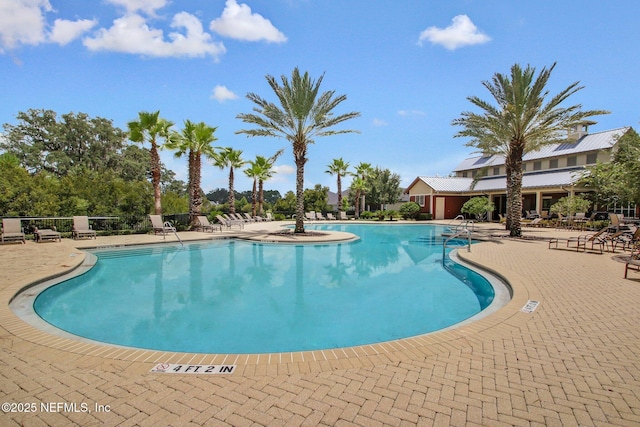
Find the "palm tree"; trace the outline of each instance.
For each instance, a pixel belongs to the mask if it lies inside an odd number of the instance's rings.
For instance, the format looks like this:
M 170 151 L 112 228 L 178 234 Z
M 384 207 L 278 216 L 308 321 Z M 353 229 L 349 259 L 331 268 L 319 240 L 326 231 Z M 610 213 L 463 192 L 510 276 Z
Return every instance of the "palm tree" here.
M 256 211 L 259 215 L 263 215 L 264 195 L 264 190 L 263 188 L 264 182 L 273 176 L 273 167 L 278 157 L 285 151 L 281 149 L 268 159 L 263 156 L 256 156 L 256 160 L 248 162 L 250 166 L 244 171 L 247 176 L 253 179 L 252 198 L 252 215 L 256 217 Z
M 256 217 L 257 205 L 258 201 L 257 190 L 257 184 L 259 177 L 264 174 L 264 167 L 260 162 L 260 158 L 265 159 L 265 158 L 261 156 L 257 156 L 255 161 L 250 161 L 248 162 L 250 166 L 243 171 L 247 176 L 253 180 L 252 191 L 252 217 Z
M 296 67 L 289 81 L 285 75 L 281 76 L 281 86 L 272 75 L 266 76 L 267 81 L 277 97 L 280 106 L 266 100 L 251 92 L 246 96 L 258 106 L 254 108 L 255 114 L 240 114 L 236 117 L 247 123 L 257 125 L 259 128 L 237 131 L 251 136 L 259 136 L 282 137 L 291 142 L 296 169 L 296 216 L 295 233 L 304 233 L 304 166 L 307 160 L 307 151 L 308 145 L 314 142 L 314 138 L 352 132 L 354 130 L 335 130 L 330 128 L 345 121 L 359 116 L 358 111 L 334 116 L 333 111 L 338 105 L 346 99 L 346 95 L 334 96 L 336 91 L 328 91 L 318 94 L 324 74 L 316 81 L 312 80 L 307 71 L 302 76 Z
M 352 189 L 355 190 L 356 205 L 356 213 L 355 211 L 356 218 L 359 218 L 360 213 L 359 206 L 360 198 L 362 198 L 362 204 L 361 208 L 364 209 L 365 207 L 365 199 L 367 188 L 366 182 L 368 177 L 373 173 L 373 169 L 370 163 L 360 162 L 355 168 L 356 171 L 355 176 L 359 177 L 362 181 L 362 185 L 357 185 L 361 188 L 353 188 L 353 182 L 352 185 Z
M 580 111 L 581 105 L 577 104 L 566 108 L 560 106 L 567 98 L 583 88 L 577 81 L 546 101 L 549 92 L 546 87 L 552 71 L 555 67 L 555 62 L 548 70 L 545 66 L 535 80 L 535 69 L 530 66 L 523 70 L 518 64 L 511 66 L 511 76 L 496 73 L 491 81 L 481 82 L 487 88 L 497 103 L 495 106 L 474 96 L 466 98 L 473 104 L 483 110 L 482 114 L 463 112 L 460 118 L 453 120 L 452 125 L 464 127 L 454 136 L 472 138 L 466 145 L 478 148 L 486 155 L 504 155 L 507 177 L 507 227 L 512 237 L 521 237 L 521 226 L 522 200 L 521 196 L 522 182 L 522 155 L 546 145 L 560 142 L 569 128 L 584 122 L 587 117 L 609 113 L 603 110 Z
M 235 150 L 230 147 L 225 147 L 220 151 L 215 153 L 213 157 L 214 161 L 214 165 L 222 169 L 229 168 L 229 207 L 230 213 L 235 213 L 234 177 L 234 169 L 242 167 L 245 163 L 241 156 L 242 156 L 242 150 Z
M 180 157 L 188 152 L 188 171 L 189 175 L 188 180 L 189 208 L 190 224 L 195 225 L 197 221 L 197 217 L 201 214 L 202 202 L 201 177 L 201 156 L 204 155 L 208 158 L 212 158 L 215 153 L 215 148 L 210 144 L 218 139 L 214 135 L 217 128 L 208 126 L 205 122 L 195 123 L 185 119 L 184 128 L 181 133 L 173 132 L 170 137 L 165 146 L 170 149 L 176 150 L 176 157 Z
M 365 193 L 367 186 L 365 180 L 358 176 L 355 176 L 351 183 L 350 192 L 356 196 L 354 196 L 355 212 L 355 217 L 359 219 L 360 209 L 360 201 L 361 195 Z
M 332 163 L 328 165 L 328 169 L 324 172 L 332 175 L 336 175 L 337 177 L 338 208 L 338 211 L 342 211 L 342 188 L 341 177 L 347 175 L 349 166 L 350 166 L 348 162 L 343 162 L 345 161 L 341 158 L 337 159 L 333 159 Z
M 159 111 L 151 113 L 143 111 L 138 113 L 139 116 L 137 121 L 128 122 L 129 140 L 143 144 L 148 141 L 151 146 L 150 151 L 151 159 L 150 170 L 154 192 L 155 210 L 155 214 L 159 215 L 162 213 L 161 202 L 161 189 L 160 185 L 161 177 L 161 164 L 158 149 L 158 138 L 162 138 L 167 139 L 169 135 L 169 129 L 174 123 L 159 117 Z
M 264 197 L 264 182 L 272 177 L 274 173 L 273 168 L 277 159 L 283 154 L 284 150 L 280 149 L 273 155 L 269 158 L 265 159 L 260 156 L 260 163 L 263 169 L 263 174 L 258 177 L 258 211 L 260 215 L 263 215 Z

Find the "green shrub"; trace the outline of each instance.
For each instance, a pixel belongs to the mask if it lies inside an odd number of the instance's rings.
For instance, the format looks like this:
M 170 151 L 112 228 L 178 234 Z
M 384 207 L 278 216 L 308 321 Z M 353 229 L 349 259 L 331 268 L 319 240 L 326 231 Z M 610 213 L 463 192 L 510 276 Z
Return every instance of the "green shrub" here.
M 430 213 L 418 213 L 416 219 L 420 221 L 425 220 L 432 220 L 432 214 Z
M 420 211 L 420 207 L 418 203 L 414 202 L 406 202 L 400 206 L 399 211 L 402 215 L 404 219 L 415 219 Z

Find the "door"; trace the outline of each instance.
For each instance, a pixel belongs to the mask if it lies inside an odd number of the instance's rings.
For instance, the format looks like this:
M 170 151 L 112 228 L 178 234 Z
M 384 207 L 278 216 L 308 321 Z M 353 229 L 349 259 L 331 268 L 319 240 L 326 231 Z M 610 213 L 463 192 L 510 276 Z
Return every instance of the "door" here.
M 436 220 L 440 220 L 445 219 L 445 198 L 443 197 L 436 197 L 435 204 L 435 218 Z

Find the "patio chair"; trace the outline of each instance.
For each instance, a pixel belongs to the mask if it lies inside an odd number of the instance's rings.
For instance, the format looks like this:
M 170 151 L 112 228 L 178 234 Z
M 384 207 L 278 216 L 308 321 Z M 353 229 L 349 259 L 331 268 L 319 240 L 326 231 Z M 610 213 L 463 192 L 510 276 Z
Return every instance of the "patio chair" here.
M 2 228 L 1 243 L 9 242 L 13 241 L 14 242 L 18 241 L 22 243 L 26 243 L 25 239 L 25 235 L 22 229 L 21 222 L 20 218 L 3 218 L 2 221 Z
M 308 220 L 312 221 L 316 219 L 316 215 L 315 211 L 311 211 L 309 212 L 305 212 L 305 218 Z
M 316 215 L 316 219 L 319 220 L 326 220 L 326 219 L 321 212 L 317 212 Z
M 164 237 L 169 232 L 176 233 L 176 228 L 168 221 L 163 221 L 162 216 L 160 215 L 149 215 L 154 233 L 155 234 L 161 233 Z
M 263 219 L 266 221 L 273 221 L 273 218 L 271 212 L 267 212 L 266 215 L 267 216 Z
M 220 223 L 222 225 L 228 227 L 226 228 L 231 228 L 232 225 L 238 225 L 241 230 L 244 226 L 244 221 L 238 220 L 236 219 L 226 218 L 220 215 L 217 215 L 216 217 Z
M 38 229 L 37 226 L 34 230 L 34 238 L 35 242 L 39 243 L 50 240 L 51 241 L 56 241 L 61 242 L 61 233 L 57 232 L 56 228 L 52 229 Z
M 348 220 L 348 218 L 345 212 L 343 211 L 339 211 L 338 214 L 338 218 L 341 220 Z
M 217 228 L 221 231 L 222 231 L 222 225 L 220 224 L 211 224 L 206 216 L 199 216 L 198 215 L 197 220 L 196 230 L 200 230 L 204 232 L 209 231 L 213 232 L 213 230 Z
M 332 213 L 328 212 L 327 215 L 327 220 L 336 220 L 336 218 Z
M 542 225 L 541 220 L 542 222 L 542 218 L 538 217 L 536 218 L 535 218 L 529 223 L 525 223 L 521 224 L 524 226 L 535 227 L 541 227 Z
M 258 217 L 253 218 L 249 213 L 243 213 L 244 217 L 245 217 L 247 222 L 256 222 Z
M 89 224 L 88 216 L 73 216 L 73 220 L 72 239 L 77 239 L 86 237 L 96 239 L 96 231 L 92 230 Z

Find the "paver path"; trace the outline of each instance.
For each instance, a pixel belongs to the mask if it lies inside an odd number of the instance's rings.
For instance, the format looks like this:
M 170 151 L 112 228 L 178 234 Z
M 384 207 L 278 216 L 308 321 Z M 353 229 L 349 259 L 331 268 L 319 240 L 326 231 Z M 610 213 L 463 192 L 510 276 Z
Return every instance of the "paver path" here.
M 543 426 L 640 425 L 640 273 L 630 273 L 630 279 L 622 279 L 624 265 L 605 255 L 549 250 L 545 242 L 504 240 L 476 244 L 466 258 L 494 269 L 513 283 L 517 298 L 541 301 L 534 313 L 515 312 L 499 323 L 472 333 L 451 334 L 435 343 L 429 351 L 407 348 L 369 357 L 344 359 L 338 363 L 303 362 L 244 367 L 233 375 L 215 376 L 151 374 L 149 363 L 91 356 L 53 349 L 45 344 L 36 344 L 0 327 L 0 401 L 37 404 L 36 412 L 0 413 L 0 426 L 27 425 L 218 426 L 339 425 L 383 426 L 422 425 Z M 0 247 L 0 297 L 7 302 L 7 289 L 73 263 L 71 242 Z M 40 403 L 48 403 L 50 411 L 45 413 Z M 73 412 L 69 404 L 76 404 L 78 412 Z M 69 406 L 56 406 L 56 401 Z

